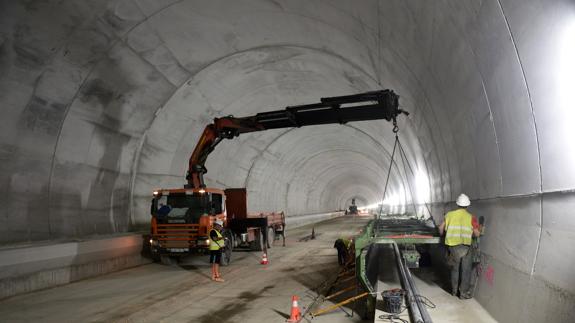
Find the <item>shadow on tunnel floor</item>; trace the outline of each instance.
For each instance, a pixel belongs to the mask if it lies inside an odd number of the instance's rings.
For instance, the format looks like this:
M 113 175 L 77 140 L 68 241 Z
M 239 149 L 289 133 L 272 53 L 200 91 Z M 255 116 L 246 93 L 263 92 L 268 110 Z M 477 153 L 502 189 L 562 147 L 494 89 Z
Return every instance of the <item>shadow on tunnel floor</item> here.
M 445 247 L 438 245 L 431 245 L 427 250 L 426 261 L 421 264 L 420 268 L 415 268 L 411 269 L 412 274 L 426 283 L 430 285 L 435 285 L 439 287 L 447 293 L 451 293 L 450 272 L 451 269 L 446 265 Z
M 200 323 L 216 323 L 229 322 L 230 318 L 235 316 L 250 309 L 250 302 L 263 297 L 265 292 L 275 287 L 275 285 L 267 285 L 256 291 L 250 292 L 242 292 L 232 304 L 227 303 L 223 303 L 219 308 L 212 310 L 208 313 L 201 316 L 193 320 L 193 322 Z M 280 312 L 276 311 L 279 314 L 285 314 Z

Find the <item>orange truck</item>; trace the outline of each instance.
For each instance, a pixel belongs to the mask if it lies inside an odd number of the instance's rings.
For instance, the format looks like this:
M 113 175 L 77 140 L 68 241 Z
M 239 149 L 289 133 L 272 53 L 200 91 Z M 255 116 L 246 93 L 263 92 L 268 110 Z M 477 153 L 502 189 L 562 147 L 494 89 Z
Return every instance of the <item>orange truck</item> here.
M 246 188 L 229 189 L 223 190 L 206 187 L 203 176 L 207 171 L 205 164 L 208 156 L 223 139 L 232 139 L 244 133 L 274 129 L 338 123 L 343 124 L 348 122 L 384 119 L 397 125 L 396 117 L 402 113 L 409 114 L 398 107 L 398 96 L 391 90 L 382 90 L 353 95 L 324 98 L 319 103 L 288 107 L 282 110 L 259 113 L 253 116 L 238 118 L 232 116 L 217 118 L 205 128 L 189 160 L 189 165 L 184 188 L 168 189 L 159 189 L 154 192 L 151 207 L 151 229 L 149 240 L 152 257 L 165 263 L 171 263 L 176 259 L 191 253 L 205 252 L 209 245 L 209 232 L 215 220 L 220 218 L 224 223 L 223 235 L 226 239 L 221 264 L 230 264 L 233 248 L 246 247 L 256 250 L 271 247 L 274 240 L 282 236 L 285 244 L 285 216 L 283 212 L 275 213 L 248 213 Z
M 272 247 L 274 241 L 281 236 L 285 246 L 285 218 L 284 213 L 264 213 L 248 214 L 247 207 L 246 190 L 242 188 L 221 190 L 210 188 L 197 189 L 191 188 L 181 189 L 163 189 L 155 191 L 152 203 L 152 212 L 150 244 L 153 259 L 169 265 L 186 254 L 207 252 L 209 245 L 209 232 L 214 221 L 220 218 L 224 223 L 223 234 L 225 238 L 225 244 L 222 256 L 222 264 L 226 265 L 230 263 L 233 248 L 248 248 L 254 250 L 261 250 Z

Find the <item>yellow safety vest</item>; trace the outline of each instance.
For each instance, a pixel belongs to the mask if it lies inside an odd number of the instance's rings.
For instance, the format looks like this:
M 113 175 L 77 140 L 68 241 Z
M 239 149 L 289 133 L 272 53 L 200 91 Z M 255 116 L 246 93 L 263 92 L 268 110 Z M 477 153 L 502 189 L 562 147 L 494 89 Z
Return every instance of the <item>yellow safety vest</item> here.
M 350 239 L 342 238 L 342 240 L 347 250 L 348 249 L 349 249 L 351 244 L 351 240 Z
M 210 239 L 209 250 L 214 251 L 220 250 L 220 249 L 224 246 L 219 244 L 221 244 L 223 240 L 215 241 L 211 239 L 211 231 L 210 234 Z M 214 229 L 211 230 L 214 231 L 215 231 L 219 239 L 223 237 L 219 231 Z
M 471 245 L 472 239 L 473 230 L 472 221 L 472 215 L 464 209 L 461 208 L 447 213 L 445 217 L 445 226 L 446 234 L 445 243 L 447 246 L 466 245 Z

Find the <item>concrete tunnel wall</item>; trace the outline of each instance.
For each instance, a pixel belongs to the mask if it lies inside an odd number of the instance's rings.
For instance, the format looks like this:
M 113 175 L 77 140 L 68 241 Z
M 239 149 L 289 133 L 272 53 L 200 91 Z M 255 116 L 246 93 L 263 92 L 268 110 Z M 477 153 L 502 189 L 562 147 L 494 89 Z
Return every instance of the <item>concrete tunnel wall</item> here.
M 430 202 L 437 222 L 461 191 L 473 198 L 472 212 L 486 217 L 487 231 L 483 240 L 486 262 L 476 298 L 500 321 L 566 321 L 575 306 L 574 252 L 575 228 L 575 143 L 575 108 L 569 99 L 575 82 L 575 5 L 569 0 L 402 1 L 173 1 L 129 0 L 121 1 L 0 1 L 0 185 L 1 194 L 0 239 L 3 243 L 67 239 L 137 230 L 148 225 L 150 192 L 158 187 L 182 186 L 189 155 L 205 125 L 219 115 L 243 116 L 284 106 L 317 102 L 321 98 L 391 87 L 401 96 L 401 106 L 412 114 L 400 119 L 400 137 L 417 175 L 412 177 L 400 164 L 393 167 L 388 203 Z M 222 143 L 208 159 L 208 185 L 223 187 L 247 187 L 251 211 L 285 210 L 289 215 L 344 209 L 353 197 L 363 204 L 380 202 L 394 140 L 389 123 L 376 121 L 261 132 Z

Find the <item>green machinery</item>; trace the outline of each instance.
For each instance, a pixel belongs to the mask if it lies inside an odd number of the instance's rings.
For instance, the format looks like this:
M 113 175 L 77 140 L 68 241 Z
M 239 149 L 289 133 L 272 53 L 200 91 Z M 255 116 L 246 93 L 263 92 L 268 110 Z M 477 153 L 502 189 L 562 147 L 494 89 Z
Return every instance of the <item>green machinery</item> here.
M 365 289 L 371 295 L 367 300 L 368 309 L 371 310 L 375 308 L 375 297 L 373 296 L 377 291 L 368 278 L 367 268 L 369 267 L 367 256 L 368 250 L 375 244 L 396 244 L 401 251 L 401 256 L 403 261 L 403 265 L 410 268 L 415 268 L 419 267 L 420 253 L 417 248 L 423 245 L 438 244 L 440 241 L 439 233 L 434 223 L 430 220 L 426 221 L 405 215 L 393 215 L 391 216 L 385 216 L 370 221 L 361 234 L 355 238 L 355 253 L 356 271 L 357 279 Z

